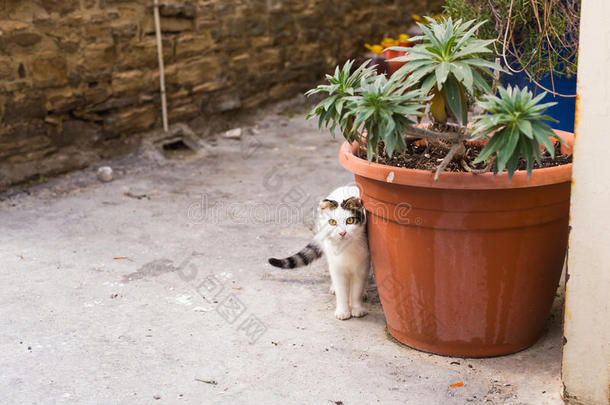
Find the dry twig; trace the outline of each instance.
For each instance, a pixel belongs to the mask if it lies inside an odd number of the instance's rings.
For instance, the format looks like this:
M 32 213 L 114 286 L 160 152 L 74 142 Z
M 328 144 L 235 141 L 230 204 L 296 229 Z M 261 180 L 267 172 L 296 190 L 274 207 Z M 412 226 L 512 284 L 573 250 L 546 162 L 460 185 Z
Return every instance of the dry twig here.
M 482 174 L 487 172 L 492 168 L 495 161 L 495 154 L 494 156 L 483 168 L 479 169 L 473 168 L 463 159 L 462 158 L 460 162 L 462 167 L 468 172 L 475 174 Z
M 213 385 L 217 385 L 218 384 L 216 380 L 209 380 L 197 378 L 195 378 L 195 382 L 196 381 L 204 383 Z
M 452 146 L 447 154 L 440 164 L 437 169 L 434 177 L 434 181 L 437 181 L 441 171 L 443 171 L 451 161 L 456 154 L 461 150 L 462 154 L 465 148 L 463 142 L 459 141 Z

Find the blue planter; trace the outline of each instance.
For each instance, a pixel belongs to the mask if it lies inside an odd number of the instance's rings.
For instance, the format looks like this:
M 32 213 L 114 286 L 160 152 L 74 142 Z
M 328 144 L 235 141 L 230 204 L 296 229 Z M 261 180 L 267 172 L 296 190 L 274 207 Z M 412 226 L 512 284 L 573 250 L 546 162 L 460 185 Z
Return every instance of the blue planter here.
M 541 102 L 557 102 L 558 104 L 548 109 L 546 114 L 560 121 L 557 123 L 547 122 L 553 128 L 570 132 L 574 132 L 575 104 L 575 98 L 566 98 L 548 94 Z M 510 75 L 504 74 L 502 77 L 502 82 L 505 87 L 509 85 L 522 87 L 526 86 L 537 95 L 544 91 L 537 87 L 535 83 L 529 81 L 529 77 L 524 73 Z M 555 91 L 562 94 L 576 94 L 576 74 L 569 78 L 553 76 Z M 553 89 L 550 75 L 543 78 L 539 83 L 549 89 Z

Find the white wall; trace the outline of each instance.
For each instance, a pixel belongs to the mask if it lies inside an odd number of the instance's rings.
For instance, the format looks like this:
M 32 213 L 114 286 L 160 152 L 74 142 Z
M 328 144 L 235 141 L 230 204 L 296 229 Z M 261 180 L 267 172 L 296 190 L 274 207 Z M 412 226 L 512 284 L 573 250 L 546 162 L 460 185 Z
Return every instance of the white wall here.
M 578 71 L 578 91 L 576 135 L 574 158 L 571 210 L 571 228 L 568 267 L 569 278 L 567 282 L 564 335 L 566 340 L 563 359 L 563 380 L 567 396 L 574 403 L 593 404 L 597 405 L 610 404 L 610 76 L 610 0 L 582 0 L 582 8 L 580 28 L 580 47 Z

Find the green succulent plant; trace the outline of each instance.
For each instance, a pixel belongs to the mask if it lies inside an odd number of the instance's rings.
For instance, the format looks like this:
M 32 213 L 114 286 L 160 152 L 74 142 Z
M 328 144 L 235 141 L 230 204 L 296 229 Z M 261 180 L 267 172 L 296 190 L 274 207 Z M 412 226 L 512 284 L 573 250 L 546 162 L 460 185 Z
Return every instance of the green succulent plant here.
M 499 88 L 499 97 L 494 95 L 488 80 L 493 77 L 492 70 L 502 71 L 501 66 L 487 60 L 482 56 L 491 52 L 488 47 L 493 41 L 483 41 L 476 38 L 475 33 L 482 23 L 454 21 L 449 18 L 438 22 L 427 17 L 428 24 L 422 25 L 423 35 L 412 39 L 424 41 L 412 48 L 391 47 L 396 50 L 405 50 L 407 55 L 393 60 L 408 62 L 391 77 L 376 74 L 372 68 L 361 67 L 350 73 L 354 62 L 348 61 L 342 68 L 336 67 L 334 75 L 326 75 L 328 83 L 311 90 L 305 94 L 324 93 L 328 96 L 315 106 L 307 118 L 318 117 L 319 128 L 330 126 L 331 133 L 338 126 L 348 141 L 356 140 L 366 145 L 368 161 L 379 157 L 380 145 L 384 144 L 387 156 L 406 149 L 406 137 L 451 145 L 446 156 L 437 167 L 435 177 L 452 161 L 457 161 L 468 171 L 481 173 L 490 170 L 495 162 L 495 173 L 501 173 L 506 169 L 511 180 L 521 158 L 526 161 L 528 179 L 531 174 L 535 161 L 541 161 L 541 147 L 545 147 L 553 158 L 556 154 L 551 138 L 563 142 L 544 121 L 554 119 L 544 114 L 545 110 L 556 103 L 540 103 L 546 92 L 536 97 L 526 88 Z M 466 156 L 464 142 L 474 139 L 486 139 L 486 143 L 478 156 L 472 163 L 489 162 L 483 169 L 469 166 L 470 158 Z M 449 124 L 444 126 L 416 127 L 413 116 L 423 116 L 426 106 L 430 108 L 433 120 L 446 123 L 448 118 L 454 117 L 460 125 Z M 472 128 L 466 128 L 467 115 L 472 103 L 479 99 L 478 104 L 486 113 L 476 117 Z
M 543 114 L 547 108 L 556 104 L 555 102 L 539 104 L 547 93 L 543 93 L 534 98 L 532 92 L 526 87 L 522 89 L 517 87 L 504 89 L 500 86 L 499 91 L 500 97 L 489 94 L 477 104 L 489 113 L 478 116 L 472 127 L 474 139 L 488 138 L 488 141 L 473 163 L 482 162 L 496 155 L 496 171 L 501 174 L 506 167 L 510 181 L 518 165 L 519 158 L 523 158 L 527 163 L 527 173 L 529 179 L 535 161 L 539 161 L 541 156 L 540 145 L 544 146 L 553 158 L 555 151 L 551 138 L 564 143 L 543 120 L 556 121 L 551 117 Z
M 488 80 L 494 77 L 492 70 L 504 71 L 499 65 L 486 59 L 482 56 L 493 52 L 488 48 L 495 40 L 479 40 L 474 35 L 485 21 L 475 24 L 475 20 L 464 22 L 460 20 L 454 21 L 450 18 L 443 18 L 440 22 L 426 16 L 427 24 L 418 23 L 424 34 L 410 40 L 423 42 L 410 48 L 398 47 L 390 47 L 394 50 L 407 51 L 406 55 L 392 59 L 393 61 L 408 62 L 395 74 L 408 76 L 408 83 L 420 88 L 423 93 L 432 95 L 430 111 L 436 122 L 445 123 L 450 113 L 461 125 L 466 125 L 469 106 L 469 98 L 475 98 L 478 93 L 492 93 Z
M 353 129 L 357 134 L 363 130 L 367 131 L 366 141 L 368 161 L 370 161 L 374 155 L 378 156 L 379 144 L 383 140 L 388 156 L 392 156 L 394 150 L 404 150 L 406 146 L 404 138 L 404 133 L 407 127 L 415 122 L 407 116 L 423 115 L 426 99 L 419 90 L 408 90 L 408 85 L 398 78 L 387 79 L 385 75 L 380 75 L 371 80 L 362 79 L 360 90 L 353 96 L 347 97 L 348 102 L 347 107 L 349 116 L 353 118 Z
M 307 120 L 317 115 L 319 130 L 323 126 L 329 129 L 333 136 L 335 128 L 339 126 L 343 135 L 346 139 L 351 140 L 352 136 L 352 123 L 348 117 L 346 106 L 347 97 L 353 96 L 359 91 L 362 80 L 370 76 L 375 72 L 374 67 L 367 67 L 368 62 L 364 63 L 353 72 L 351 72 L 354 61 L 349 59 L 341 69 L 337 66 L 333 75 L 326 75 L 327 83 L 319 86 L 306 92 L 305 95 L 308 96 L 319 93 L 325 93 L 329 96 L 316 105 L 307 116 Z
M 373 67 L 365 67 L 366 63 L 350 73 L 354 61 L 349 61 L 340 69 L 336 67 L 334 75 L 327 75 L 328 84 L 324 84 L 306 92 L 307 96 L 318 93 L 325 93 L 329 96 L 317 104 L 308 115 L 308 119 L 317 116 L 319 129 L 325 126 L 334 134 L 334 129 L 339 127 L 346 140 L 362 142 L 361 135 L 363 129 L 367 131 L 366 143 L 368 160 L 372 160 L 373 156 L 378 153 L 379 143 L 383 141 L 387 150 L 391 155 L 395 149 L 402 150 L 406 146 L 403 136 L 406 126 L 415 123 L 407 115 L 423 115 L 426 99 L 419 91 L 409 90 L 405 82 L 397 77 L 388 79 L 385 75 L 376 75 Z

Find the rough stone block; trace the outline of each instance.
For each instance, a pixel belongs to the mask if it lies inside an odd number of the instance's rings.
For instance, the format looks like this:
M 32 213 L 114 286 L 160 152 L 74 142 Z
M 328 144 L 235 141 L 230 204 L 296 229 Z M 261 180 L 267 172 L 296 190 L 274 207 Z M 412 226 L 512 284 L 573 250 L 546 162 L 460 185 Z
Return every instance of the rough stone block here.
M 112 89 L 113 93 L 118 95 L 133 94 L 146 89 L 150 81 L 149 75 L 143 71 L 139 70 L 130 70 L 132 71 L 117 72 L 112 75 Z
M 207 57 L 205 58 L 197 59 L 184 64 L 177 68 L 177 83 L 181 86 L 195 86 L 216 79 L 221 72 L 221 65 L 219 59 L 215 57 Z
M 53 89 L 49 89 L 45 92 L 46 98 L 46 110 L 57 113 L 65 113 L 83 106 L 85 102 L 85 100 L 81 94 L 77 93 L 70 87 L 62 87 L 64 88 Z
M 101 126 L 84 120 L 68 119 L 70 120 L 63 121 L 61 129 L 60 136 L 56 137 L 55 138 L 53 143 L 58 146 L 62 146 L 78 144 L 82 145 L 85 144 L 90 144 L 98 142 L 101 138 Z
M 196 94 L 198 93 L 215 91 L 227 86 L 226 79 L 222 78 L 197 85 L 192 88 L 192 93 Z
M 196 17 L 196 7 L 190 2 L 183 2 L 185 3 L 171 4 L 161 4 L 159 11 L 161 16 L 168 17 L 188 18 L 191 19 Z
M 60 86 L 67 83 L 67 65 L 65 57 L 63 55 L 56 53 L 46 53 L 42 54 L 38 54 L 32 58 L 32 74 L 35 84 L 40 87 Z
M 120 130 L 122 134 L 138 132 L 144 131 L 154 126 L 157 120 L 157 115 L 161 113 L 151 104 L 121 110 L 117 115 Z
M 40 120 L 32 120 L 28 122 L 19 122 L 13 125 L 6 127 L 0 134 L 0 154 L 7 156 L 24 154 L 29 150 L 34 150 L 46 148 L 51 144 L 50 139 L 45 132 L 44 123 Z
M 209 53 L 215 49 L 215 42 L 212 38 L 209 32 L 204 32 L 203 35 L 195 35 L 187 34 L 179 37 L 176 42 L 176 57 L 178 60 L 187 58 L 193 56 L 200 56 Z
M 42 38 L 40 34 L 31 31 L 30 24 L 21 21 L 7 20 L 0 20 L 0 41 L 7 43 L 13 43 L 23 47 L 28 47 L 36 44 L 41 41 Z
M 236 17 L 232 18 L 225 19 L 222 30 L 220 35 L 224 38 L 229 37 L 245 37 L 247 32 L 246 18 L 242 17 Z
M 131 42 L 123 46 L 119 47 L 119 53 L 118 63 L 120 70 L 128 70 L 146 68 L 151 68 L 156 69 L 158 64 L 157 47 L 156 42 L 154 38 L 147 38 L 140 42 Z M 164 39 L 162 43 L 163 47 L 164 62 L 167 66 L 173 59 L 173 49 L 174 45 L 172 39 Z
M 235 67 L 238 67 L 247 66 L 248 62 L 251 58 L 251 57 L 250 53 L 243 53 L 238 55 L 231 58 L 231 65 Z
M 101 42 L 112 43 L 113 39 L 111 29 L 111 21 L 119 17 L 117 16 L 119 15 L 104 14 L 100 15 L 92 15 L 89 19 L 81 21 L 81 26 L 83 34 L 82 35 L 87 42 Z
M 30 93 L 30 94 L 9 98 L 6 103 L 5 107 L 4 122 L 8 123 L 20 121 L 26 121 L 34 119 L 41 119 L 45 117 L 46 113 L 46 107 L 45 105 L 46 101 L 44 95 L 40 93 Z
M 139 99 L 137 96 L 131 95 L 132 96 L 120 97 L 111 97 L 102 103 L 88 107 L 89 111 L 97 113 L 106 113 L 110 111 L 114 111 L 127 108 L 131 106 L 137 105 Z
M 188 103 L 181 105 L 170 105 L 168 108 L 168 118 L 170 122 L 174 122 L 179 121 L 186 120 L 198 115 L 200 110 L 196 104 L 192 103 Z
M 20 32 L 12 35 L 9 39 L 9 41 L 14 43 L 23 47 L 27 47 L 32 46 L 40 42 L 42 38 L 38 33 L 30 32 Z
M 255 37 L 250 39 L 250 43 L 252 47 L 256 49 L 261 48 L 266 48 L 271 46 L 273 41 L 271 37 L 269 36 L 263 36 L 259 37 Z
M 110 27 L 110 31 L 113 38 L 115 42 L 119 42 L 123 43 L 132 40 L 137 37 L 139 28 L 137 24 L 133 23 L 117 23 L 119 24 L 114 24 Z
M 29 28 L 29 24 L 25 22 L 12 20 L 0 20 L 0 33 L 3 35 L 9 35 L 25 30 Z
M 192 19 L 181 18 L 173 17 L 161 17 L 160 22 L 161 33 L 175 33 L 192 30 L 194 27 L 194 23 Z M 146 16 L 146 18 L 143 25 L 143 29 L 146 34 L 155 34 L 155 28 L 153 18 L 151 14 L 150 16 Z
M 16 77 L 17 69 L 18 69 L 16 65 L 10 57 L 0 56 L 0 80 L 10 80 Z
M 178 89 L 180 90 L 169 92 L 167 95 L 167 99 L 170 101 L 175 101 L 179 100 L 183 102 L 184 100 L 188 99 L 191 92 L 184 88 Z
M 99 86 L 89 87 L 84 90 L 84 96 L 86 104 L 90 107 L 97 105 L 105 101 L 109 98 L 111 93 L 108 85 L 97 85 Z
M 260 52 L 255 61 L 259 63 L 253 63 L 248 66 L 250 72 L 254 72 L 262 70 L 271 71 L 281 71 L 283 65 L 281 56 L 280 49 L 274 48 L 270 48 L 264 50 Z
M 116 61 L 116 55 L 114 47 L 112 44 L 107 44 L 103 43 L 101 44 L 91 44 L 86 46 L 83 51 L 83 58 L 81 62 L 87 73 L 93 73 L 110 70 L 114 65 Z
M 66 14 L 72 12 L 78 11 L 80 8 L 80 0 L 39 0 L 37 1 L 48 13 L 56 12 L 60 14 Z

